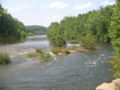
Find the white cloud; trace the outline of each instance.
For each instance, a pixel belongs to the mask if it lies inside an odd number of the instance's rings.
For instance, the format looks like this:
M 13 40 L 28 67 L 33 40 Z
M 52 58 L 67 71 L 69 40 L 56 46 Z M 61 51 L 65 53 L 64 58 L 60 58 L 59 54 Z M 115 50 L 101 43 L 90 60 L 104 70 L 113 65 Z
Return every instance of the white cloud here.
M 102 6 L 113 5 L 115 4 L 115 2 L 111 2 L 106 0 L 107 1 L 102 2 L 101 4 Z
M 92 3 L 90 1 L 89 3 L 78 5 L 77 5 L 73 8 L 76 10 L 80 10 L 88 8 L 92 6 Z
M 25 6 L 15 7 L 7 7 L 9 12 L 14 12 L 12 13 L 17 12 L 18 12 L 31 7 L 30 5 L 23 5 Z
M 60 9 L 65 8 L 69 5 L 68 4 L 60 1 L 54 1 L 56 2 L 52 2 L 49 6 L 51 8 L 55 8 Z

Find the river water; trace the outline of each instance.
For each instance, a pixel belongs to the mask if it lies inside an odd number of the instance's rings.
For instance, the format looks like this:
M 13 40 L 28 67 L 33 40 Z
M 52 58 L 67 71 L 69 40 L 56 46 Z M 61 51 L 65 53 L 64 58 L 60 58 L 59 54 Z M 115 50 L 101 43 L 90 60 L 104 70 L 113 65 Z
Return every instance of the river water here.
M 105 62 L 110 59 L 114 54 L 114 53 L 110 47 L 106 46 L 99 46 L 94 54 L 86 53 L 81 53 L 71 54 L 67 56 L 60 56 L 48 62 L 42 63 L 39 62 L 39 60 L 35 60 L 27 59 L 20 57 L 21 53 L 25 53 L 26 50 L 32 50 L 36 48 L 42 48 L 46 49 L 46 50 L 50 48 L 49 43 L 46 38 L 47 37 L 43 35 L 41 36 L 36 36 L 28 37 L 26 41 L 26 42 L 14 44 L 4 45 L 0 45 L 0 50 L 8 53 L 12 52 L 12 54 L 10 54 L 12 58 L 12 63 L 8 65 L 0 66 L 0 90 L 95 90 L 96 86 L 104 82 L 110 82 L 112 79 L 112 75 L 108 70 L 111 66 Z

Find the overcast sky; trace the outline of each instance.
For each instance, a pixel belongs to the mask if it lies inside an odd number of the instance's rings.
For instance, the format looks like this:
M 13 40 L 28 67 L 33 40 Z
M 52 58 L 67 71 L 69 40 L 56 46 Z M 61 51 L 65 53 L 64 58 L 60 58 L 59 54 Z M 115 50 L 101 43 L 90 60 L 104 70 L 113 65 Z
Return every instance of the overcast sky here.
M 115 3 L 115 0 L 0 0 L 2 4 L 12 16 L 23 22 L 26 25 L 38 25 L 49 26 L 51 22 L 58 22 L 66 16 L 76 16 L 81 13 L 85 13 L 91 10 L 99 9 L 101 7 L 105 7 L 107 5 L 111 5 Z

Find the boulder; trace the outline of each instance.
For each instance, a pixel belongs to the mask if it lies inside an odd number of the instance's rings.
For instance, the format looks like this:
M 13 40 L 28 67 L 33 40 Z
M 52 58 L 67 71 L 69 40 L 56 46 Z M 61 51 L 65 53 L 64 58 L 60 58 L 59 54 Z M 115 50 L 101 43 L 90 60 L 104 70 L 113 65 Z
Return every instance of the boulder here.
M 116 90 L 117 86 L 116 88 L 116 84 L 120 84 L 120 79 L 115 79 L 117 80 L 113 80 L 112 83 L 104 83 L 100 85 L 95 89 L 97 90 Z
M 115 88 L 113 84 L 114 83 L 104 83 L 102 84 L 95 89 L 97 90 L 115 90 Z

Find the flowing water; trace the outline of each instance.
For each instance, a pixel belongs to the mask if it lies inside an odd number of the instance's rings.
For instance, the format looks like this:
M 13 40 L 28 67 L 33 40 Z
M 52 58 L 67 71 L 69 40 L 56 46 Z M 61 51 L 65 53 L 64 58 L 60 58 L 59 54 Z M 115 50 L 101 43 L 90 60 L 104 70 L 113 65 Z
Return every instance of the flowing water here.
M 1 51 L 5 51 L 8 53 L 12 52 L 11 57 L 12 55 L 12 63 L 8 65 L 0 66 L 0 90 L 95 90 L 96 86 L 104 82 L 110 82 L 112 79 L 112 75 L 108 70 L 110 67 L 111 66 L 105 62 L 110 59 L 114 54 L 114 52 L 107 46 L 101 46 L 97 48 L 96 53 L 92 54 L 88 53 L 81 53 L 71 54 L 67 56 L 62 56 L 56 57 L 58 58 L 45 63 L 40 63 L 39 60 L 34 60 L 22 58 L 20 57 L 21 53 L 25 53 L 26 50 L 32 50 L 36 48 L 42 48 L 46 49 L 46 50 L 50 48 L 49 44 L 45 36 L 31 36 L 33 37 L 28 37 L 26 42 L 22 43 L 7 45 L 1 45 L 0 48 Z

